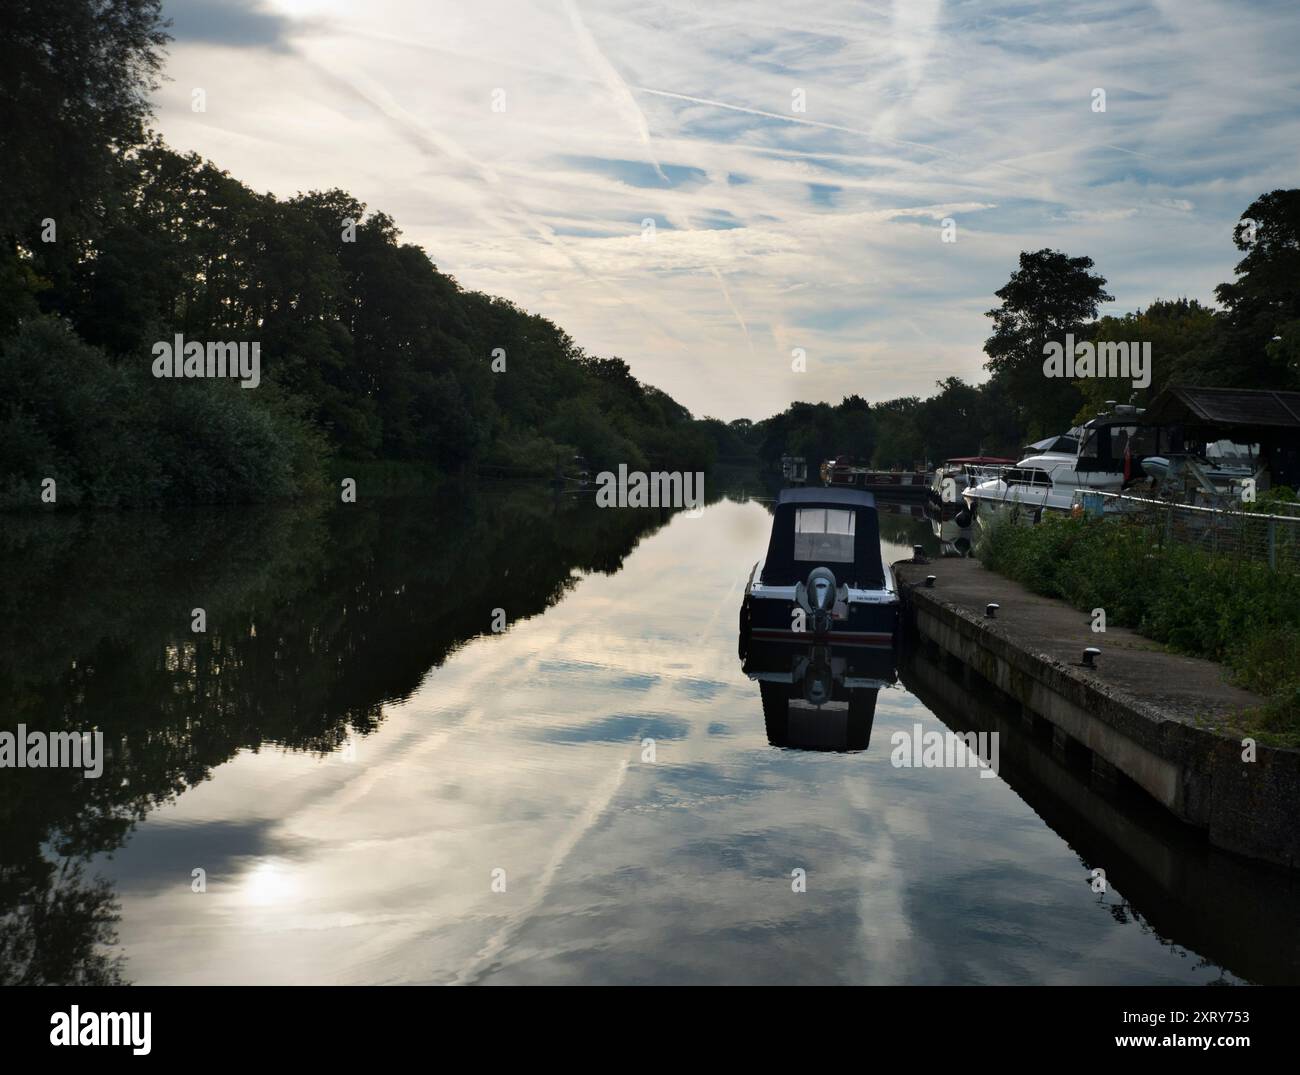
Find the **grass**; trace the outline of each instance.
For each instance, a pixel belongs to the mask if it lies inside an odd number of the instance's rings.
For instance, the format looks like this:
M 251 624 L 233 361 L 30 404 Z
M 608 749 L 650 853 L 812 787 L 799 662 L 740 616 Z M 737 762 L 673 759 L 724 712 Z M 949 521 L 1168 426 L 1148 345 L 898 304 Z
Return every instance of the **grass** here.
M 1159 533 L 1133 521 L 1110 518 L 1067 518 L 1048 516 L 1036 527 L 1006 524 L 993 527 L 981 541 L 977 553 L 987 567 L 1022 583 L 1035 592 L 1062 600 L 1081 610 L 1105 609 L 1107 622 L 1128 627 L 1179 652 L 1223 663 L 1232 683 L 1266 697 L 1266 704 L 1243 712 L 1226 732 L 1252 737 L 1267 745 L 1300 747 L 1300 576 L 1273 571 L 1265 564 L 1161 542 Z

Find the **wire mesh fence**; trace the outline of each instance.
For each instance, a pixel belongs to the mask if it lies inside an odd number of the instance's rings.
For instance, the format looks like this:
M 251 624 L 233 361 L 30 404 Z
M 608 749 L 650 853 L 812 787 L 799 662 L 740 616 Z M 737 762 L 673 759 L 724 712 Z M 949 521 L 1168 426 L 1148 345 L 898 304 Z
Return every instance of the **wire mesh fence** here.
M 1078 494 L 1085 512 L 1098 512 L 1123 518 L 1126 522 L 1148 528 L 1154 541 L 1189 546 L 1211 554 L 1258 560 L 1278 571 L 1300 574 L 1300 514 L 1278 514 L 1190 505 L 1113 493 L 1091 492 Z

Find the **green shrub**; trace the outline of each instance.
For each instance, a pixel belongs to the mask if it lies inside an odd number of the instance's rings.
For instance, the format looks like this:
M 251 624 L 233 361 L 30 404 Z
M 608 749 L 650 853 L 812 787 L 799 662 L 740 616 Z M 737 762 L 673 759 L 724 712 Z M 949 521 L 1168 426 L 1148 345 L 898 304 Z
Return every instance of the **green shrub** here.
M 1035 527 L 1003 523 L 986 530 L 976 551 L 987 567 L 1022 583 L 1035 592 L 1062 599 L 1079 609 L 1105 608 L 1109 622 L 1131 628 L 1177 651 L 1225 663 L 1236 684 L 1269 697 L 1269 703 L 1258 717 L 1258 726 L 1282 741 L 1300 743 L 1300 579 L 1273 571 L 1263 563 L 1176 545 L 1161 545 L 1154 530 L 1129 519 L 1047 517 Z
M 559 443 L 547 437 L 526 430 L 504 433 L 492 444 L 481 461 L 488 468 L 499 468 L 508 476 L 552 477 L 558 463 L 563 473 L 572 473 L 576 466 L 571 462 L 578 449 L 570 444 Z
M 116 363 L 78 338 L 64 323 L 49 317 L 29 319 L 0 348 L 0 507 L 39 507 L 42 479 L 56 480 L 58 506 L 126 507 L 261 502 L 308 494 L 321 488 L 327 455 L 326 442 L 301 414 L 300 407 L 268 383 L 249 391 L 228 380 L 159 380 L 152 377 L 146 361 Z

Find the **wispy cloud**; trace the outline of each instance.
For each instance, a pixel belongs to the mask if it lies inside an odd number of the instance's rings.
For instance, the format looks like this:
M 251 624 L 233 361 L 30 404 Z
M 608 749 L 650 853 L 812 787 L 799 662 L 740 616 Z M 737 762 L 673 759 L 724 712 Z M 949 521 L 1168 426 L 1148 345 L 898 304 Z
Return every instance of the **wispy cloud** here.
M 206 25 L 176 3 L 178 38 L 159 99 L 159 128 L 174 145 L 206 154 L 255 187 L 284 193 L 339 184 L 386 212 L 464 285 L 500 294 L 554 319 L 592 352 L 617 355 L 700 414 L 764 416 L 797 399 L 925 393 L 946 373 L 981 378 L 984 315 L 1022 250 L 1048 245 L 1094 258 L 1123 310 L 1175 293 L 1207 299 L 1237 259 L 1230 224 L 1259 192 L 1296 183 L 1300 129 L 1295 56 L 1300 34 L 1290 1 L 1082 0 L 1064 9 L 962 0 L 826 1 L 804 11 L 773 0 L 709 7 L 678 0 L 568 0 L 557 6 L 515 2 L 284 0 L 205 5 Z M 190 89 L 205 87 L 208 112 L 190 112 Z M 807 351 L 808 373 L 790 372 L 793 347 Z M 958 241 L 941 243 L 941 223 L 955 221 Z M 1093 111 L 1095 88 L 1106 90 L 1106 111 Z
M 632 93 L 614 65 L 607 59 L 583 20 L 576 0 L 564 0 L 564 9 L 576 36 L 580 50 L 599 78 L 606 86 L 631 125 L 635 128 L 651 164 L 660 177 L 668 182 L 653 152 L 648 124 Z

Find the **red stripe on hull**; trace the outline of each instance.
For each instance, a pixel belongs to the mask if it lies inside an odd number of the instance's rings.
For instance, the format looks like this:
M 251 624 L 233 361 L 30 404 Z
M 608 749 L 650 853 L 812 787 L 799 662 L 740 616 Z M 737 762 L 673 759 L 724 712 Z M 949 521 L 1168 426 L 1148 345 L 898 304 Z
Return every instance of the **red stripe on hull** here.
M 751 629 L 751 636 L 758 639 L 802 642 L 813 645 L 844 645 L 863 646 L 875 648 L 893 648 L 893 636 L 887 633 L 867 632 L 841 632 L 833 630 L 827 634 L 817 635 L 812 632 L 798 632 L 787 630 L 755 627 Z

